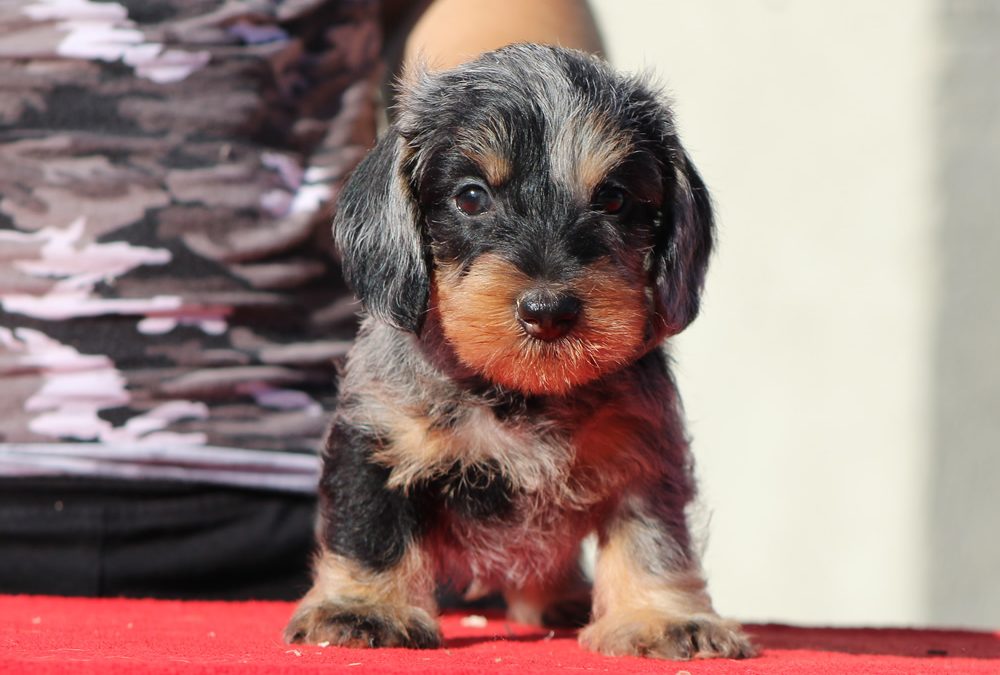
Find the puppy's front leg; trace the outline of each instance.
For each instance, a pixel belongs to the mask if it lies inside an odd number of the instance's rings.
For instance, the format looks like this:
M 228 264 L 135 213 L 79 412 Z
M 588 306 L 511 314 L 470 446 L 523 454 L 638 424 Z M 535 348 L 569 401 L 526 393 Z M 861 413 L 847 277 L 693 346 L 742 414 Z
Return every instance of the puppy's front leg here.
M 713 657 L 744 658 L 754 655 L 753 647 L 737 623 L 721 619 L 713 609 L 696 559 L 689 551 L 683 515 L 656 505 L 654 495 L 633 495 L 625 498 L 601 530 L 595 578 L 593 622 L 581 632 L 580 641 L 587 648 L 609 655 L 636 655 L 670 659 L 708 658 Z
M 400 563 L 400 568 L 381 572 L 366 569 L 354 561 L 324 550 L 317 561 L 314 585 L 302 600 L 285 630 L 285 641 L 292 643 L 328 644 L 353 647 L 390 647 L 433 648 L 440 645 L 441 638 L 434 616 L 433 602 L 414 602 L 412 589 L 407 587 L 415 570 L 417 553 L 411 554 L 411 559 Z
M 386 486 L 389 470 L 371 461 L 371 449 L 376 440 L 347 428 L 335 426 L 329 439 L 321 485 L 321 551 L 315 563 L 313 587 L 302 600 L 285 630 L 286 641 L 358 647 L 396 647 L 429 648 L 440 646 L 441 638 L 435 618 L 437 610 L 434 594 L 433 567 L 419 539 L 419 508 L 407 495 Z

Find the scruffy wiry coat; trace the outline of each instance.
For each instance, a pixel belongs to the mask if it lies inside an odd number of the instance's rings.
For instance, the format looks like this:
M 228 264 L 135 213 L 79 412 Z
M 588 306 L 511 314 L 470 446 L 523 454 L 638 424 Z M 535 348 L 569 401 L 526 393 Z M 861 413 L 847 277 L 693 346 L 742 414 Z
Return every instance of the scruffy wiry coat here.
M 708 193 L 676 136 L 669 109 L 641 80 L 618 75 L 597 58 L 559 48 L 519 44 L 487 54 L 453 71 L 413 76 L 402 94 L 397 121 L 355 172 L 343 193 L 334 229 L 345 273 L 369 313 L 346 367 L 324 457 L 316 580 L 286 630 L 288 640 L 353 645 L 430 647 L 440 644 L 434 595 L 436 581 L 445 580 L 472 593 L 502 590 L 513 619 L 530 622 L 586 624 L 580 642 L 600 652 L 677 658 L 750 655 L 753 650 L 738 626 L 715 615 L 689 537 L 684 508 L 694 496 L 689 457 L 676 389 L 659 344 L 694 319 L 714 234 Z M 600 551 L 592 590 L 577 567 L 580 539 L 597 531 Z

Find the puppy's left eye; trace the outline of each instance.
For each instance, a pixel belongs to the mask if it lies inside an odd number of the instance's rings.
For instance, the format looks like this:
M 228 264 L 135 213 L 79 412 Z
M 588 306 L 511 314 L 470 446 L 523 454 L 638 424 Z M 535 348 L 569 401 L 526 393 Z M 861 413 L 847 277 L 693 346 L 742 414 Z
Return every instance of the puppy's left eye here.
M 596 209 L 610 215 L 615 215 L 623 211 L 628 203 L 628 196 L 624 189 L 614 186 L 604 186 L 597 191 L 592 200 L 592 206 Z
M 468 185 L 461 190 L 455 197 L 455 203 L 458 208 L 467 215 L 474 216 L 479 215 L 489 210 L 493 204 L 489 194 L 486 189 L 476 185 Z

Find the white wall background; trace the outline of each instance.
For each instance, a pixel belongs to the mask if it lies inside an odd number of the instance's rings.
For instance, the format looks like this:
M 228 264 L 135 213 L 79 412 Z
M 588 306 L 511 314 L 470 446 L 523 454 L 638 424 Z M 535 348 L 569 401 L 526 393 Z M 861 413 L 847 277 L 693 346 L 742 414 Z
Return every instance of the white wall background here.
M 654 70 L 674 97 L 681 135 L 716 198 L 720 245 L 709 274 L 702 316 L 675 344 L 681 390 L 685 399 L 710 527 L 705 563 L 718 610 L 745 620 L 811 623 L 1000 626 L 1000 350 L 997 321 L 977 322 L 979 353 L 965 364 L 981 364 L 977 392 L 958 407 L 949 392 L 969 391 L 965 380 L 948 376 L 950 312 L 972 287 L 986 306 L 1000 307 L 1000 272 L 952 280 L 947 268 L 964 261 L 941 256 L 941 241 L 964 216 L 969 248 L 1000 269 L 1000 238 L 993 191 L 999 189 L 1000 113 L 982 116 L 979 140 L 993 149 L 973 171 L 995 173 L 974 199 L 952 197 L 958 183 L 941 172 L 942 157 L 950 155 L 962 166 L 965 154 L 941 143 L 942 131 L 962 127 L 966 109 L 956 96 L 941 104 L 951 82 L 973 79 L 965 88 L 971 106 L 982 105 L 984 93 L 1000 91 L 1000 61 L 963 64 L 952 48 L 979 41 L 981 49 L 1000 42 L 1000 4 L 988 0 L 698 0 L 592 0 L 613 62 L 623 70 Z M 950 429 L 970 429 L 979 429 L 956 448 Z M 943 486 L 941 463 L 964 457 Z M 959 506 L 967 490 L 979 490 L 967 509 Z M 961 575 L 962 589 L 948 582 Z

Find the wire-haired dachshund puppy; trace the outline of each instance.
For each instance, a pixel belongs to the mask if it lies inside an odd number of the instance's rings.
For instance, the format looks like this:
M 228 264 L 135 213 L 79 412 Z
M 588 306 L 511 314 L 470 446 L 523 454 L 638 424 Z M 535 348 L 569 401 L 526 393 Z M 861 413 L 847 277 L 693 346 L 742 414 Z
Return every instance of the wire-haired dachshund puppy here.
M 458 69 L 413 77 L 402 94 L 396 122 L 359 166 L 343 191 L 333 229 L 346 276 L 368 312 L 343 374 L 338 405 L 324 453 L 318 554 L 314 582 L 285 631 L 288 641 L 357 646 L 435 647 L 441 643 L 435 598 L 435 581 L 446 580 L 470 594 L 502 590 L 513 620 L 540 624 L 584 623 L 581 644 L 605 654 L 636 654 L 667 658 L 750 656 L 753 648 L 739 627 L 714 613 L 687 526 L 685 510 L 694 493 L 691 464 L 676 388 L 659 343 L 693 321 L 714 236 L 709 194 L 676 135 L 670 111 L 641 80 L 616 74 L 601 60 L 572 50 L 520 44 L 489 53 Z M 599 548 L 592 590 L 578 566 L 581 539 L 596 531 Z

